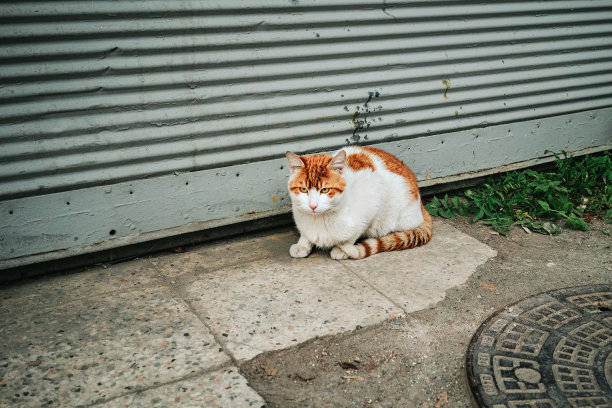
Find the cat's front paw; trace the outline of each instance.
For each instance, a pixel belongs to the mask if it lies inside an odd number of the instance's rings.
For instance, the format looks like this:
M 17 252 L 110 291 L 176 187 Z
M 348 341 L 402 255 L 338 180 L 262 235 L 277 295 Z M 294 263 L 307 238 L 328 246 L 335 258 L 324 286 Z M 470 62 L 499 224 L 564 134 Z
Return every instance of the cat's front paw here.
M 330 253 L 331 258 L 335 260 L 341 260 L 348 259 L 349 257 L 343 250 L 338 247 L 333 247 Z
M 290 248 L 290 255 L 295 258 L 303 258 L 308 256 L 311 250 L 311 248 L 305 247 L 298 244 L 293 244 Z
M 358 247 L 355 245 L 343 245 L 340 247 L 335 247 L 331 249 L 330 255 L 333 259 L 337 260 L 350 259 L 360 259 Z

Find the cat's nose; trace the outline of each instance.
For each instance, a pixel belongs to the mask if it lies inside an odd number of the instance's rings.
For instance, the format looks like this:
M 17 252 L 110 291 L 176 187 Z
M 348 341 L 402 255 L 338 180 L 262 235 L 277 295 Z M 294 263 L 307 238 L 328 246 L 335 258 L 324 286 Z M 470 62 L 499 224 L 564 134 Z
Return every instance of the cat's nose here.
M 309 204 L 310 207 L 314 212 L 318 206 L 316 205 L 318 204 Z

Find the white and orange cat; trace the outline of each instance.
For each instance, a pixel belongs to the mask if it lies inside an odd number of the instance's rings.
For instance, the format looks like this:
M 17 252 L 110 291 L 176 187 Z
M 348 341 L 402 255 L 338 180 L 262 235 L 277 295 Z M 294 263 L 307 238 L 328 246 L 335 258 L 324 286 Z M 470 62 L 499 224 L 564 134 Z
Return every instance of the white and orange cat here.
M 290 152 L 286 154 L 290 167 L 289 188 L 295 222 L 301 235 L 299 241 L 290 247 L 290 256 L 295 257 L 307 257 L 315 246 L 321 248 L 331 248 L 331 257 L 337 260 L 350 258 L 359 259 L 381 252 L 411 248 L 427 243 L 432 237 L 432 218 L 421 203 L 419 191 L 414 173 L 393 155 L 377 148 L 353 146 L 347 147 L 333 155 L 321 155 L 299 156 Z M 360 237 L 365 239 L 356 245 Z

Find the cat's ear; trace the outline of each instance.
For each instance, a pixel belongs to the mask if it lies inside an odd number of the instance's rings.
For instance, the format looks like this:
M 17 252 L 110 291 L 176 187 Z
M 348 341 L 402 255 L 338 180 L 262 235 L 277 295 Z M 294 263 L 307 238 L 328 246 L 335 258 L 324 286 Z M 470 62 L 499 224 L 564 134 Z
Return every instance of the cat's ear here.
M 329 163 L 328 167 L 340 173 L 342 173 L 343 170 L 345 166 L 346 160 L 346 153 L 343 149 L 335 155 L 330 163 Z
M 286 155 L 287 159 L 289 163 L 290 169 L 290 171 L 292 175 L 298 172 L 304 167 L 304 163 L 301 158 L 297 155 L 287 150 Z

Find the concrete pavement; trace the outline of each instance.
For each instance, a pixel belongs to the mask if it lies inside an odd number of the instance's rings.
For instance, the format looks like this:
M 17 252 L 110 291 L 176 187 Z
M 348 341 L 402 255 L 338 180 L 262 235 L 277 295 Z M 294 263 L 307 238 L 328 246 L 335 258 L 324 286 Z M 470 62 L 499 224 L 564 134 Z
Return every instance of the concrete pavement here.
M 297 240 L 297 233 L 289 229 L 200 245 L 181 253 L 167 253 L 108 266 L 99 266 L 71 274 L 60 274 L 8 284 L 0 288 L 0 407 L 24 406 L 179 407 L 262 407 L 267 401 L 250 387 L 240 367 L 262 353 L 289 348 L 321 336 L 332 335 L 376 325 L 432 306 L 443 299 L 448 290 L 466 281 L 480 265 L 496 255 L 496 251 L 445 222 L 436 220 L 433 240 L 425 246 L 410 250 L 381 254 L 360 261 L 334 261 L 325 253 L 317 252 L 305 259 L 290 259 L 288 248 Z

